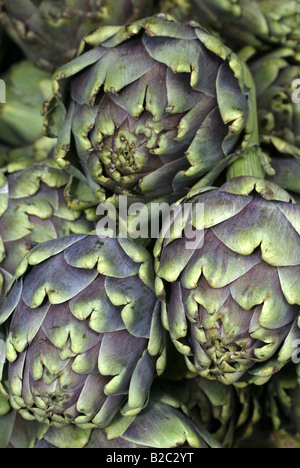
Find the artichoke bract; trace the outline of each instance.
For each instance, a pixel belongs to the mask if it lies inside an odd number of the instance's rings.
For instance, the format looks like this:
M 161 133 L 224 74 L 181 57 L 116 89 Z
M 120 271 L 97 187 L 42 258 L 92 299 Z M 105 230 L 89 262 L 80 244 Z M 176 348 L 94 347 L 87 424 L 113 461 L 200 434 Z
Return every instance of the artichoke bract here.
M 299 52 L 300 30 L 300 0 L 283 1 L 279 0 L 176 0 L 173 2 L 170 0 L 161 0 L 160 5 L 160 9 L 174 15 L 181 21 L 193 19 L 199 21 L 202 25 L 213 29 L 221 34 L 235 50 L 239 49 L 242 45 L 251 45 L 261 50 L 271 49 L 279 45 L 296 48 Z
M 261 395 L 261 387 L 251 386 L 241 389 L 237 388 L 232 385 L 225 385 L 220 382 L 212 381 L 202 377 L 197 377 L 193 379 L 184 379 L 178 382 L 159 380 L 159 384 L 165 393 L 174 397 L 183 404 L 188 411 L 190 418 L 195 422 L 205 427 L 208 432 L 224 447 L 229 448 L 237 448 L 241 442 L 248 439 L 253 433 L 262 416 L 262 406 L 260 401 Z
M 50 428 L 42 439 L 35 444 L 35 448 L 109 448 L 113 449 L 132 448 L 175 448 L 179 447 L 206 448 L 221 448 L 220 444 L 205 430 L 201 424 L 197 424 L 185 415 L 177 401 L 162 394 L 152 394 L 146 408 L 136 416 L 128 417 L 117 415 L 110 425 L 103 429 L 95 429 L 91 431 L 81 431 L 72 425 L 62 429 Z
M 11 406 L 20 412 L 24 419 L 37 421 L 47 425 L 62 426 L 74 424 L 83 428 L 100 427 L 107 425 L 123 404 L 122 413 L 129 415 L 136 414 L 145 406 L 153 379 L 164 367 L 164 332 L 160 319 L 160 305 L 154 291 L 153 261 L 148 251 L 128 239 L 99 238 L 95 235 L 73 235 L 40 244 L 29 253 L 20 265 L 15 276 L 16 280 L 0 313 L 0 324 L 12 316 L 6 343 L 10 397 Z
M 19 264 L 31 249 L 37 244 L 72 234 L 85 234 L 91 232 L 94 228 L 94 221 L 88 220 L 90 212 L 76 211 L 68 207 L 64 194 L 69 181 L 69 175 L 58 167 L 54 160 L 48 159 L 37 163 L 24 159 L 10 164 L 0 171 L 0 296 L 2 300 Z
M 121 25 L 143 17 L 151 13 L 153 0 L 96 0 L 0 0 L 0 21 L 8 34 L 24 52 L 27 58 L 38 66 L 51 71 L 74 58 L 81 40 L 83 36 L 103 24 L 116 25 Z
M 12 410 L 4 416 L 0 417 L 0 448 L 17 448 L 22 449 L 29 448 L 33 448 L 36 441 L 40 433 L 40 438 L 44 433 L 44 427 L 39 423 L 35 421 L 25 421 L 17 411 Z
M 118 201 L 118 195 L 126 195 L 131 200 L 147 202 L 157 199 L 175 198 L 201 179 L 213 180 L 222 172 L 233 156 L 255 149 L 258 144 L 258 137 L 254 86 L 248 69 L 232 51 L 198 25 L 183 25 L 162 14 L 139 21 L 125 27 L 104 27 L 85 37 L 81 44 L 78 58 L 58 70 L 53 77 L 53 86 L 55 97 L 48 106 L 45 125 L 49 136 L 59 136 L 55 156 L 61 167 L 69 170 L 81 168 L 94 192 L 100 201 L 108 199 L 113 203 Z M 60 117 L 63 108 L 61 124 Z
M 271 182 L 252 177 L 240 177 L 230 181 L 219 189 L 200 194 L 192 193 L 183 203 L 190 203 L 192 207 L 202 206 L 204 210 L 203 220 L 192 211 L 188 222 L 192 225 L 196 234 L 195 241 L 191 245 L 183 225 L 171 220 L 167 237 L 163 232 L 155 247 L 156 267 L 156 292 L 163 302 L 163 321 L 177 350 L 184 355 L 189 371 L 209 379 L 216 379 L 225 384 L 234 384 L 241 387 L 251 383 L 262 385 L 293 359 L 294 347 L 300 337 L 299 318 L 300 292 L 299 288 L 300 266 L 300 206 L 294 203 L 287 192 Z
M 34 421 L 25 421 L 16 410 L 0 418 L 0 448 L 85 448 L 89 449 L 100 448 L 120 449 L 125 448 L 174 448 L 178 447 L 189 448 L 221 448 L 220 443 L 209 434 L 202 424 L 195 423 L 180 409 L 180 403 L 166 395 L 151 393 L 147 407 L 137 415 L 131 417 L 118 414 L 106 428 L 86 429 L 73 425 L 62 427 L 47 426 Z

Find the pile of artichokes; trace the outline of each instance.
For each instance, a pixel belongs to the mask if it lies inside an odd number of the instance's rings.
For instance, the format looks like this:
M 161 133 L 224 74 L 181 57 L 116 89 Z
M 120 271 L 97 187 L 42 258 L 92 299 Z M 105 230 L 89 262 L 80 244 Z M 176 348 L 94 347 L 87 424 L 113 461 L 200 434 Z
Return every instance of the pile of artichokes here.
M 0 0 L 0 361 L 0 448 L 104 448 L 109 449 L 300 448 L 300 0 L 31 0 Z M 124 218 L 124 199 L 129 217 Z

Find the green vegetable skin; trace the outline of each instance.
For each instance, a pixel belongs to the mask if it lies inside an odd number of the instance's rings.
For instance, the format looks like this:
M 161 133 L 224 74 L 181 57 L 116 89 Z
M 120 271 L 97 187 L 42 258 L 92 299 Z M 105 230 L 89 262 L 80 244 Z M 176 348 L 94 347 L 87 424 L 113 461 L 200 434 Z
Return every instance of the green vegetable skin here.
M 148 15 L 151 11 L 153 6 L 152 0 L 106 0 L 0 0 L 0 7 L 2 11 L 0 19 L 3 26 L 9 35 L 23 50 L 27 58 L 39 67 L 52 71 L 70 60 L 75 56 L 80 42 L 85 34 L 104 24 L 121 25 Z
M 258 150 L 257 120 L 254 87 L 249 71 L 234 53 L 217 39 L 198 26 L 187 26 L 177 23 L 162 14 L 133 23 L 125 28 L 115 27 L 102 27 L 84 38 L 81 44 L 79 58 L 60 68 L 53 76 L 55 98 L 49 105 L 46 117 L 46 125 L 49 136 L 59 136 L 55 156 L 59 164 L 70 172 L 78 167 L 79 162 L 89 185 L 100 201 L 108 201 L 117 204 L 119 195 L 127 195 L 131 201 L 151 202 L 155 199 L 176 199 L 197 182 L 208 186 L 222 173 L 231 159 L 242 152 Z
M 171 229 L 171 237 L 164 239 L 163 233 L 155 248 L 157 278 L 156 283 L 157 294 L 163 302 L 163 321 L 177 350 L 184 355 L 189 371 L 207 378 L 218 380 L 225 384 L 234 384 L 242 387 L 250 383 L 263 385 L 292 359 L 297 341 L 300 337 L 299 320 L 300 291 L 299 286 L 300 265 L 299 234 L 300 206 L 291 202 L 291 197 L 281 188 L 264 180 L 250 177 L 241 177 L 232 180 L 219 189 L 198 195 L 192 193 L 185 201 L 204 205 L 204 224 L 197 227 L 198 236 L 203 226 L 204 237 L 198 237 L 199 247 L 186 248 L 187 239 L 181 225 Z M 196 229 L 196 218 L 194 212 L 190 221 Z

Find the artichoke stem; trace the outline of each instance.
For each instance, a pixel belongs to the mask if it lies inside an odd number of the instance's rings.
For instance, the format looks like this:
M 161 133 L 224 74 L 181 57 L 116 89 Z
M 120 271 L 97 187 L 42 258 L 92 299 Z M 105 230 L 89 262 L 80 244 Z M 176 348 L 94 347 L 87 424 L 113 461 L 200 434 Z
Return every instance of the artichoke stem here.
M 259 151 L 257 147 L 253 146 L 243 153 L 243 155 L 234 161 L 229 167 L 227 173 L 227 179 L 230 180 L 242 176 L 252 176 L 264 179 L 264 173 L 262 165 L 260 159 L 259 155 Z

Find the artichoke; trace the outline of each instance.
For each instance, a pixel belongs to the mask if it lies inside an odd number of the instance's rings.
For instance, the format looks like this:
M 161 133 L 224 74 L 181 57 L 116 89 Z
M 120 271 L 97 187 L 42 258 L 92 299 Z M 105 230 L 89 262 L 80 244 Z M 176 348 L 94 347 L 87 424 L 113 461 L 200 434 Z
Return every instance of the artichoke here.
M 299 318 L 300 293 L 299 288 L 300 262 L 300 206 L 291 202 L 291 197 L 284 190 L 268 181 L 252 177 L 240 177 L 230 181 L 219 189 L 205 191 L 201 194 L 192 193 L 184 201 L 194 208 L 186 222 L 192 225 L 195 233 L 195 241 L 191 242 L 187 236 L 184 223 L 180 224 L 175 220 L 165 227 L 166 236 L 162 233 L 156 244 L 154 253 L 156 258 L 156 290 L 163 303 L 163 321 L 177 350 L 184 355 L 188 369 L 196 375 L 241 387 L 251 384 L 263 385 L 277 372 L 292 360 L 295 340 L 300 339 Z M 204 208 L 204 220 L 195 215 L 199 204 Z
M 0 300 L 5 292 L 18 266 L 30 249 L 37 244 L 71 234 L 83 234 L 91 232 L 94 228 L 94 220 L 90 209 L 84 213 L 70 209 L 64 197 L 64 192 L 69 182 L 69 175 L 61 170 L 54 161 L 50 159 L 34 163 L 27 159 L 12 163 L 0 171 Z
M 257 57 L 250 48 L 246 48 L 241 52 L 241 56 L 249 54 L 248 64 L 252 73 L 257 89 L 258 114 L 260 138 L 265 160 L 266 178 L 290 191 L 300 193 L 300 109 L 298 95 L 298 86 L 300 82 L 300 63 L 294 50 L 287 48 L 281 48 Z
M 60 428 L 45 426 L 34 421 L 26 421 L 16 412 L 12 413 L 10 419 L 6 421 L 7 432 L 1 445 L 1 417 L 0 421 L 0 448 L 86 448 L 90 449 L 97 448 L 125 449 L 132 448 L 174 448 L 178 447 L 207 448 L 221 448 L 220 444 L 199 424 L 194 423 L 182 410 L 179 402 L 169 396 L 163 394 L 153 393 L 146 408 L 138 415 L 125 417 L 118 414 L 109 426 L 104 429 L 99 428 L 93 429 L 86 429 L 73 425 Z
M 50 428 L 42 440 L 36 443 L 35 448 L 68 448 L 73 445 L 76 448 L 107 448 L 115 449 L 142 448 L 150 448 L 154 449 L 184 447 L 201 448 L 221 448 L 220 444 L 199 424 L 195 424 L 190 418 L 188 418 L 180 408 L 180 403 L 164 394 L 152 394 L 147 407 L 139 414 L 132 417 L 125 417 L 118 414 L 111 424 L 104 429 L 95 429 L 92 431 L 83 431 L 79 432 L 78 428 L 68 427 L 65 429 Z
M 27 58 L 39 67 L 52 71 L 72 59 L 75 55 L 80 42 L 84 35 L 101 25 L 121 25 L 145 16 L 151 13 L 154 0 L 27 0 L 1 0 L 0 4 L 2 25 L 10 36 L 24 52 Z
M 235 50 L 244 45 L 250 45 L 262 50 L 271 49 L 278 45 L 295 48 L 299 51 L 300 31 L 300 0 L 291 0 L 287 2 L 279 0 L 160 0 L 160 10 L 172 14 L 181 21 L 193 19 L 198 21 L 203 25 L 219 32 Z
M 267 411 L 271 418 L 278 443 L 283 445 L 282 441 L 290 439 L 300 447 L 300 373 L 300 369 L 298 365 L 298 374 L 296 365 L 292 364 L 283 369 L 283 371 L 273 376 L 267 386 Z
M 292 49 L 284 48 L 286 49 L 278 49 L 268 54 L 264 54 L 257 59 L 255 55 L 249 62 L 249 64 L 257 89 L 258 113 L 259 117 L 259 127 L 263 148 L 272 156 L 275 150 L 280 155 L 287 155 L 300 158 L 300 109 L 297 97 L 297 83 L 300 82 L 300 63 Z
M 229 448 L 234 448 L 238 447 L 240 442 L 251 436 L 262 416 L 262 409 L 260 400 L 261 396 L 260 387 L 252 386 L 248 386 L 247 388 L 239 389 L 232 385 L 225 385 L 217 381 L 212 381 L 202 377 L 197 377 L 193 379 L 184 379 L 178 382 L 159 380 L 159 386 L 165 393 L 174 397 L 187 409 L 187 412 L 193 421 L 205 427 L 210 434 L 224 447 Z
M 37 68 L 29 62 L 23 60 L 13 65 L 2 77 L 6 85 L 6 103 L 0 105 L 0 167 L 12 159 L 23 158 L 26 156 L 29 158 L 42 159 L 46 158 L 55 145 L 55 141 L 43 136 L 43 119 L 41 112 L 44 101 L 52 95 L 52 83 L 50 74 Z
M 188 26 L 177 23 L 163 14 L 141 20 L 125 27 L 104 27 L 85 37 L 81 44 L 79 57 L 54 73 L 53 82 L 56 99 L 51 100 L 46 113 L 46 128 L 49 136 L 59 136 L 55 156 L 62 168 L 84 172 L 89 185 L 100 201 L 108 200 L 117 204 L 119 195 L 126 195 L 130 201 L 150 202 L 156 199 L 177 199 L 199 180 L 205 185 L 217 177 L 234 156 L 257 150 L 258 140 L 255 95 L 254 86 L 248 69 L 233 52 L 199 26 Z M 62 104 L 65 111 L 61 115 Z
M 160 320 L 160 305 L 154 291 L 154 275 L 152 258 L 144 248 L 127 239 L 100 238 L 95 235 L 72 235 L 37 245 L 20 264 L 15 276 L 16 280 L 0 313 L 0 325 L 12 315 L 6 345 L 6 355 L 8 362 L 8 380 L 11 405 L 27 420 L 35 420 L 45 425 L 63 427 L 67 424 L 74 424 L 84 429 L 107 426 L 121 406 L 124 415 L 135 415 L 146 405 L 151 384 L 156 375 L 164 370 L 164 332 Z

